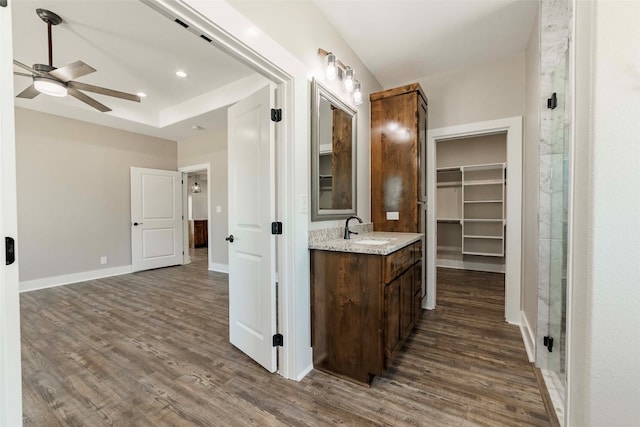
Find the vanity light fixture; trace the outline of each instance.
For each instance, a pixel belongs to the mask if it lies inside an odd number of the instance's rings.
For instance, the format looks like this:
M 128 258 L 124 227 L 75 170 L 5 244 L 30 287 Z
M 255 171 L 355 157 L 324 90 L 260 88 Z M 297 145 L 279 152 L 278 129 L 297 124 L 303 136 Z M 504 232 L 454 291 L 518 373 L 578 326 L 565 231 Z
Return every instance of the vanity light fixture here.
M 332 52 L 319 48 L 318 50 L 318 54 L 326 57 L 327 66 L 326 71 L 326 78 L 330 81 L 338 80 L 343 82 L 344 88 L 345 91 L 353 96 L 352 100 L 355 105 L 360 105 L 362 101 L 361 85 L 355 78 L 355 71 L 349 66 L 342 63 Z
M 337 71 L 336 58 L 334 54 L 332 53 L 328 53 L 327 56 L 327 67 L 326 72 L 328 80 L 333 81 L 337 76 Z
M 354 104 L 358 105 L 362 104 L 362 100 L 361 85 L 359 81 L 355 79 L 353 96 Z
M 354 73 L 353 69 L 350 68 L 352 67 L 347 66 L 345 70 L 345 75 L 344 86 L 346 91 L 350 93 L 354 90 Z

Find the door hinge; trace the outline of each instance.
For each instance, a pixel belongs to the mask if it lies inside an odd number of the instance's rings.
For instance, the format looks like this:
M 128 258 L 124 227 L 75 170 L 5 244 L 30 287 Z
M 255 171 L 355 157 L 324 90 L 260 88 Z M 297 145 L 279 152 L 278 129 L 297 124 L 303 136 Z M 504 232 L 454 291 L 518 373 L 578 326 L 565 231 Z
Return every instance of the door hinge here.
M 6 257 L 5 263 L 6 265 L 10 265 L 14 263 L 15 261 L 15 241 L 13 238 L 9 237 L 5 237 L 5 259 Z
M 273 347 L 282 346 L 283 346 L 283 335 L 281 334 L 276 334 L 274 335 L 273 336 Z
M 282 119 L 282 109 L 271 109 L 271 120 L 274 122 L 280 122 Z
M 272 222 L 271 227 L 271 231 L 272 235 L 281 235 L 283 231 L 283 226 L 282 222 Z
M 549 352 L 552 352 L 553 345 L 553 341 L 554 341 L 553 337 L 548 336 L 544 336 L 543 338 L 543 342 L 544 346 L 548 349 Z
M 547 99 L 547 108 L 551 109 L 555 109 L 557 106 L 557 94 L 554 92 L 551 97 Z

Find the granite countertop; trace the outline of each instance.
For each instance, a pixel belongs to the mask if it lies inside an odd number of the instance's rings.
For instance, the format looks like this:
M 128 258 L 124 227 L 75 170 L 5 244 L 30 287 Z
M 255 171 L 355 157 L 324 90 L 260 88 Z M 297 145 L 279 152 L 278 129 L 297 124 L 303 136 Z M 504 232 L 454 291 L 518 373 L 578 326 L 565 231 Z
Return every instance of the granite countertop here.
M 422 240 L 424 234 L 418 233 L 380 232 L 368 232 L 357 235 L 352 235 L 350 239 L 346 240 L 341 238 L 316 242 L 309 245 L 309 249 L 344 252 L 383 255 L 387 255 L 394 252 L 415 242 Z M 371 244 L 357 243 L 360 241 L 367 241 L 372 243 L 379 242 L 385 242 L 380 244 Z

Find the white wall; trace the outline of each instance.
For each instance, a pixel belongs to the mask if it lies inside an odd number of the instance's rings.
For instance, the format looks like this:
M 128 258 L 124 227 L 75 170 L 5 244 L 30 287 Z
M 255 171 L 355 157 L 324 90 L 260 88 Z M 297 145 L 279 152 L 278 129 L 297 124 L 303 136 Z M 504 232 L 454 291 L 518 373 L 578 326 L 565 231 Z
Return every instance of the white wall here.
M 272 38 L 296 57 L 308 67 L 309 75 L 318 78 L 323 85 L 358 111 L 357 141 L 357 214 L 366 222 L 370 222 L 370 106 L 369 100 L 370 93 L 380 91 L 382 87 L 316 6 L 311 1 L 279 1 L 231 0 L 231 4 Z M 355 106 L 348 98 L 338 81 L 331 82 L 325 80 L 325 58 L 317 54 L 318 48 L 332 51 L 341 61 L 355 70 L 357 79 L 362 83 L 363 104 Z M 309 222 L 309 229 L 315 229 L 340 226 L 344 225 L 344 221 Z
M 209 257 L 209 263 L 221 270 L 228 269 L 228 250 L 227 243 L 224 239 L 228 234 L 228 209 L 227 146 L 227 130 L 226 128 L 202 132 L 197 136 L 184 140 L 177 141 L 177 149 L 178 167 L 182 167 L 210 163 L 210 175 L 207 182 L 209 203 L 211 211 L 211 215 Z M 221 206 L 221 213 L 216 212 L 216 206 Z
M 538 254 L 539 164 L 540 98 L 540 36 L 539 32 L 540 20 L 538 10 L 527 47 L 525 74 L 526 101 L 524 122 L 523 173 L 524 190 L 523 195 L 523 236 L 522 309 L 526 322 L 531 343 L 535 343 L 537 320 Z M 530 348 L 531 353 L 535 354 L 534 348 Z
M 569 355 L 569 413 L 571 426 L 637 425 L 640 418 L 638 395 L 640 388 L 640 317 L 637 312 L 640 305 L 640 272 L 638 212 L 640 208 L 640 169 L 638 163 L 640 152 L 640 29 L 636 22 L 640 13 L 640 2 L 622 1 L 576 1 L 576 64 L 575 179 L 573 221 L 572 305 L 571 309 Z
M 191 211 L 188 220 L 208 220 L 208 211 L 209 205 L 208 201 L 209 187 L 206 178 L 206 171 L 198 173 L 189 173 L 187 183 L 188 196 L 191 198 Z M 200 193 L 192 193 L 191 190 L 196 181 L 201 189 Z M 196 174 L 199 177 L 196 179 Z
M 16 108 L 16 126 L 18 217 L 20 240 L 20 282 L 122 266 L 131 265 L 130 207 L 130 166 L 176 170 L 176 143 L 174 142 L 20 108 Z M 99 259 L 106 255 L 109 263 L 102 266 Z
M 523 115 L 525 99 L 525 55 L 523 53 L 499 60 L 434 75 L 424 77 L 418 80 L 427 95 L 429 104 L 428 119 L 428 127 L 431 129 Z

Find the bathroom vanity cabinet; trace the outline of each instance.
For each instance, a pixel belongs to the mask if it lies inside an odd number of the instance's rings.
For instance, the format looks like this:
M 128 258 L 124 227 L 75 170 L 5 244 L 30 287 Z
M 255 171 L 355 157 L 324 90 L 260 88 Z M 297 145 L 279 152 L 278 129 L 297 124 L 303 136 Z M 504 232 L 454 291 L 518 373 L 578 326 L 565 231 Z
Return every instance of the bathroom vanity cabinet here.
M 411 242 L 388 254 L 366 253 L 373 252 L 385 253 L 384 248 L 357 248 L 365 253 L 345 251 L 311 249 L 312 300 L 312 340 L 314 367 L 364 384 L 370 384 L 375 375 L 380 375 L 390 366 L 415 325 L 421 310 L 422 290 L 422 244 L 421 235 L 414 233 L 396 233 L 406 235 Z M 357 239 L 352 243 L 345 243 L 346 246 L 358 247 Z M 395 246 L 403 245 L 396 241 Z

